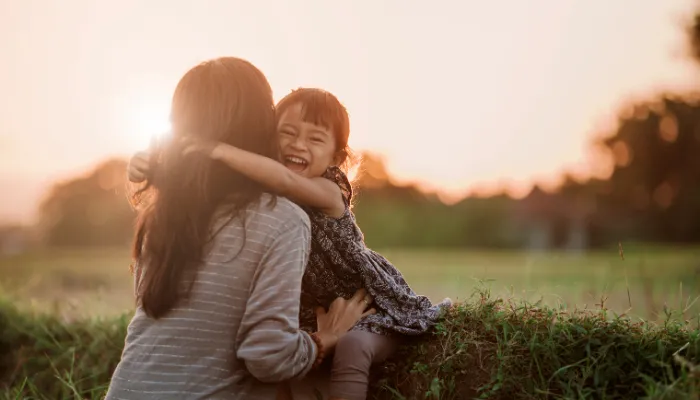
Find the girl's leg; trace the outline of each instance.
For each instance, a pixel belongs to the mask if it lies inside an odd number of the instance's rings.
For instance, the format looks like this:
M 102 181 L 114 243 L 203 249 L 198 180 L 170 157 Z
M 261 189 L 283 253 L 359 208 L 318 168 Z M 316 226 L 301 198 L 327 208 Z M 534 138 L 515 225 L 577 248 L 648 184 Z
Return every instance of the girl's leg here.
M 366 400 L 367 394 L 370 368 L 372 364 L 384 361 L 397 349 L 397 343 L 395 338 L 361 331 L 351 331 L 341 337 L 335 349 L 331 373 L 330 396 L 332 400 L 340 399 L 345 400 Z

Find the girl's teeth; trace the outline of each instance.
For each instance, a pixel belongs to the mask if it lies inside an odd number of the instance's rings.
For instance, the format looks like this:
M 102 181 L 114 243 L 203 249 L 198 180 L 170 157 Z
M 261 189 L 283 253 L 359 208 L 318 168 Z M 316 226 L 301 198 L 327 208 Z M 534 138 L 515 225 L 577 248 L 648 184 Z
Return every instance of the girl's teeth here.
M 296 163 L 301 164 L 305 164 L 305 161 L 302 159 L 295 157 L 287 157 L 287 160 Z

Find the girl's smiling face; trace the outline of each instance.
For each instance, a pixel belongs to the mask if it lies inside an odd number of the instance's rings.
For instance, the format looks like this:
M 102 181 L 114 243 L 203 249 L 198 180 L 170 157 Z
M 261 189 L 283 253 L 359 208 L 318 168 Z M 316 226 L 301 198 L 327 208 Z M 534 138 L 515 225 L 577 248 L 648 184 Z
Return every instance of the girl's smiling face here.
M 331 130 L 325 127 L 304 121 L 303 108 L 299 102 L 288 107 L 279 118 L 277 127 L 279 136 L 281 159 L 285 166 L 296 173 L 308 178 L 320 177 L 334 162 L 337 146 L 335 136 Z

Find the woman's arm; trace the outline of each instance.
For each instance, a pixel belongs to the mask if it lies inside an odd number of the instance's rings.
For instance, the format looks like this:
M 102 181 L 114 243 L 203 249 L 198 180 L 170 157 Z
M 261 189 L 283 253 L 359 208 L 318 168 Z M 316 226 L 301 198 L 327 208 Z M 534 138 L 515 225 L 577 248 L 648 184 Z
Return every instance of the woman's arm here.
M 256 272 L 240 327 L 241 340 L 237 352 L 237 357 L 242 360 L 251 374 L 262 382 L 279 382 L 290 379 L 303 377 L 318 360 L 319 349 L 310 335 L 300 330 L 298 318 L 300 305 L 301 281 L 310 250 L 310 225 L 306 215 L 299 215 L 281 227 L 277 236 L 265 254 Z M 327 311 L 318 308 L 318 331 L 314 334 L 320 343 L 324 356 L 333 350 L 339 338 L 355 325 L 361 318 L 376 313 L 375 309 L 366 310 L 372 300 L 364 289 L 359 289 L 351 299 L 336 298 Z
M 251 285 L 251 289 L 240 328 L 241 341 L 237 351 L 237 357 L 243 360 L 249 372 L 259 380 L 265 382 L 278 382 L 303 376 L 310 370 L 317 356 L 317 350 L 311 336 L 299 329 L 298 318 L 300 304 L 301 282 L 310 247 L 310 229 L 308 219 L 295 217 L 282 227 L 264 256 Z
M 329 180 L 321 177 L 313 178 L 306 178 L 291 171 L 278 161 L 219 142 L 211 151 L 210 156 L 214 159 L 222 161 L 231 168 L 248 177 L 264 185 L 279 195 L 286 197 L 298 204 L 318 208 L 328 215 L 339 218 L 345 211 L 345 206 L 340 189 L 336 184 Z

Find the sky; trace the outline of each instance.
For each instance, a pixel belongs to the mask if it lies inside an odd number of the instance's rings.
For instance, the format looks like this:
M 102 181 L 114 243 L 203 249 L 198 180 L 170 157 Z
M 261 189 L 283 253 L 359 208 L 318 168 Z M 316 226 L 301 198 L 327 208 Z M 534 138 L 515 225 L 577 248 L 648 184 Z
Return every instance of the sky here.
M 167 128 L 170 98 L 179 78 L 198 62 L 221 56 L 236 56 L 250 60 L 268 76 L 277 100 L 298 86 L 320 87 L 335 93 L 351 112 L 351 147 L 381 153 L 397 183 L 416 183 L 454 199 L 471 191 L 493 189 L 503 185 L 522 190 L 536 181 L 553 181 L 567 169 L 583 175 L 602 170 L 590 155 L 591 138 L 605 132 L 624 103 L 663 90 L 687 91 L 697 86 L 700 73 L 688 58 L 683 25 L 696 7 L 695 0 L 440 0 L 430 1 L 380 0 L 333 1 L 313 0 L 119 0 L 0 0 L 0 194 L 0 221 L 27 221 L 32 219 L 38 203 L 54 180 L 68 178 L 111 156 L 127 156 L 148 145 L 150 137 Z

